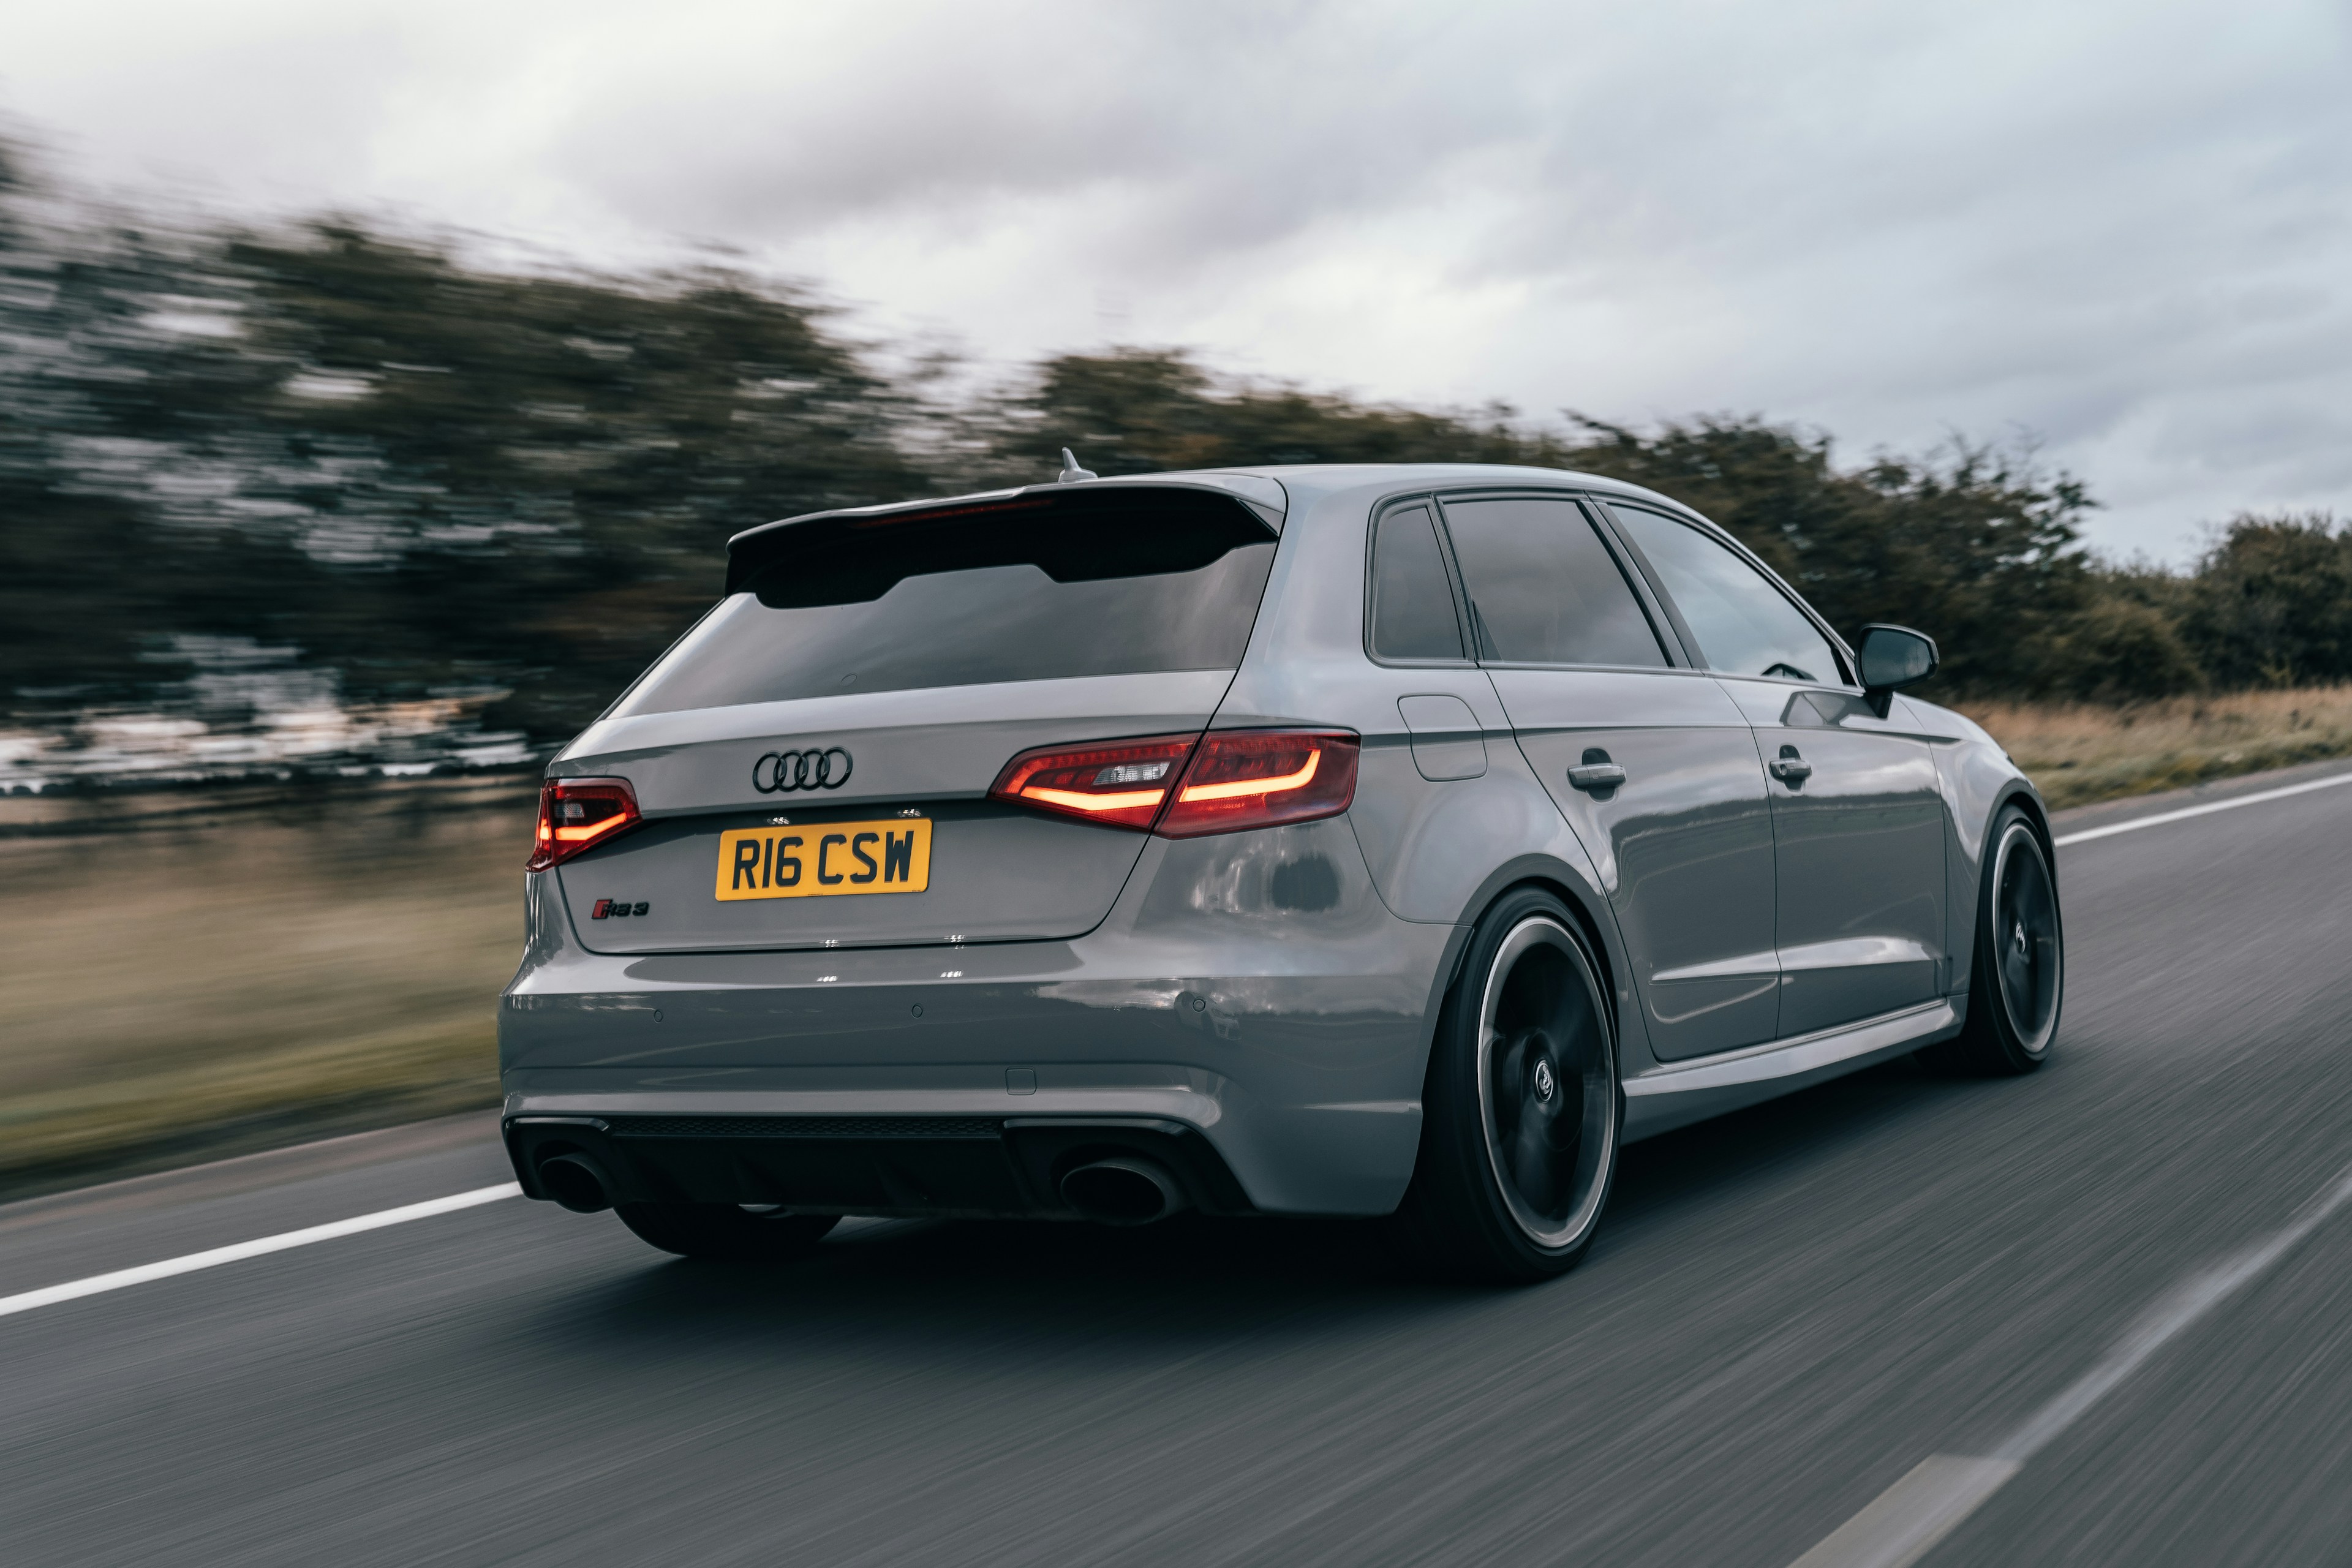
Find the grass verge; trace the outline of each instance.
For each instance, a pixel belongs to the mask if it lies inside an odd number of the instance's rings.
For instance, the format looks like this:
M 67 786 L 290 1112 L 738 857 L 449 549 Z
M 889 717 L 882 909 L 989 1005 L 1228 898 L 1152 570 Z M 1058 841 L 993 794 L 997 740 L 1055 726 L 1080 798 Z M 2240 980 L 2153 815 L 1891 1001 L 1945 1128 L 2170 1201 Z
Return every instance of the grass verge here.
M 2352 685 L 2178 699 L 2116 709 L 2074 705 L 1969 704 L 1962 710 L 1993 735 L 2036 784 L 2053 808 L 2084 805 L 2352 754 Z
M 496 1103 L 495 999 L 520 954 L 521 869 L 529 841 L 529 798 L 509 788 L 471 805 L 442 793 L 392 788 L 229 816 L 201 815 L 125 831 L 117 810 L 82 824 L 20 810 L 42 836 L 0 839 L 0 1015 L 12 1022 L 0 1039 L 0 1195 L 16 1196 L 97 1179 Z

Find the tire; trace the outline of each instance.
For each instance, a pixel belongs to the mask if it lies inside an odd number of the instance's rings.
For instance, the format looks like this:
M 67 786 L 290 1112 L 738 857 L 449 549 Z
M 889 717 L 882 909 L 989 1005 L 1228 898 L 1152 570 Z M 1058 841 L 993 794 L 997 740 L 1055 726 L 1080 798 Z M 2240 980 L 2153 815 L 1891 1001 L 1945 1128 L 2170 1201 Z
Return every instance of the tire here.
M 1998 814 L 1989 841 L 1979 892 L 1972 970 L 1966 1020 L 1960 1035 L 1917 1053 L 1924 1064 L 1938 1070 L 1969 1076 L 2014 1076 L 2035 1070 L 2046 1060 L 2063 1009 L 2064 970 L 2063 924 L 2049 852 L 2025 811 L 2012 804 Z
M 1562 1275 L 1583 1257 L 1597 1229 L 1617 1164 L 1623 1105 L 1614 1028 L 1599 968 L 1576 922 L 1557 898 L 1523 889 L 1498 900 L 1475 929 L 1461 973 L 1444 1001 L 1425 1081 L 1422 1141 L 1414 1176 L 1397 1220 L 1420 1259 L 1447 1277 L 1492 1283 L 1531 1283 Z
M 683 1257 L 739 1262 L 778 1262 L 808 1254 L 838 1223 L 838 1216 L 774 1214 L 731 1205 L 666 1204 L 618 1204 L 615 1213 L 633 1233 L 654 1247 Z

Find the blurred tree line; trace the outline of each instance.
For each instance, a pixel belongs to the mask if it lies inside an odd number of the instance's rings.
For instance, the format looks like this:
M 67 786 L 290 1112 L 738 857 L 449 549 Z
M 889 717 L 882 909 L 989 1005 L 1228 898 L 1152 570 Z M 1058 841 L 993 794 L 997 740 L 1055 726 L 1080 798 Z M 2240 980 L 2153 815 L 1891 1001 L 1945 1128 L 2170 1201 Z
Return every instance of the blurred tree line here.
M 1101 472 L 1263 462 L 1465 460 L 1574 468 L 1633 479 L 1688 501 L 1738 533 L 1846 631 L 1878 618 L 1926 628 L 1946 649 L 1941 695 L 2133 700 L 2198 689 L 2352 679 L 2352 532 L 2325 517 L 2239 518 L 2191 572 L 2103 565 L 2079 542 L 2085 489 L 2011 452 L 1957 442 L 1933 454 L 1839 468 L 1826 437 L 1751 418 L 1704 416 L 1643 432 L 1580 418 L 1538 429 L 1507 409 L 1420 411 L 1221 377 L 1181 353 L 1129 349 L 1047 359 L 1009 385 L 982 387 L 856 340 L 822 303 L 793 289 L 719 266 L 628 276 L 573 268 L 503 272 L 471 264 L 446 243 L 334 218 L 280 231 L 114 210 L 74 199 L 0 142 L 0 727 L 67 738 L 93 713 L 186 712 L 232 726 L 260 670 L 354 706 L 464 699 L 473 724 L 543 752 L 588 721 L 712 599 L 730 533 L 778 515 L 1048 478 L 1065 444 Z

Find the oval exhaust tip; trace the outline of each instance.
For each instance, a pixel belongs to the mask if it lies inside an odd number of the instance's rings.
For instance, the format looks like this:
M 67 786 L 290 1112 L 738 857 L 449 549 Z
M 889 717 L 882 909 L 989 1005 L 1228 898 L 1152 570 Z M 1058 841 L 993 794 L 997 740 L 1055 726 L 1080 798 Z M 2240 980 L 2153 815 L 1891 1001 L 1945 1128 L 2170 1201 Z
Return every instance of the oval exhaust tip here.
M 599 1213 L 613 1206 L 609 1183 L 601 1168 L 584 1154 L 572 1152 L 553 1156 L 539 1163 L 537 1173 L 543 1187 L 556 1203 L 573 1213 Z
M 1058 1186 L 1065 1201 L 1085 1217 L 1108 1225 L 1135 1226 L 1159 1220 L 1184 1206 L 1183 1194 L 1171 1174 L 1152 1161 L 1118 1155 L 1077 1166 L 1063 1177 Z

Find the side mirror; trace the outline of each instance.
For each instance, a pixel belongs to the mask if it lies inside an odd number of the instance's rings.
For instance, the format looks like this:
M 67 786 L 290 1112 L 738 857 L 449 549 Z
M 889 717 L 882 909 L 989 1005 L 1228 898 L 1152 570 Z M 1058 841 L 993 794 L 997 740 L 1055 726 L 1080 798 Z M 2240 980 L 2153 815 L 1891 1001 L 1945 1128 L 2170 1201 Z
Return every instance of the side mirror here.
M 1926 679 L 1938 668 L 1939 656 L 1934 639 L 1910 628 L 1886 624 L 1874 624 L 1864 626 L 1858 654 L 1859 674 L 1870 704 L 1882 718 L 1888 712 L 1893 690 Z

